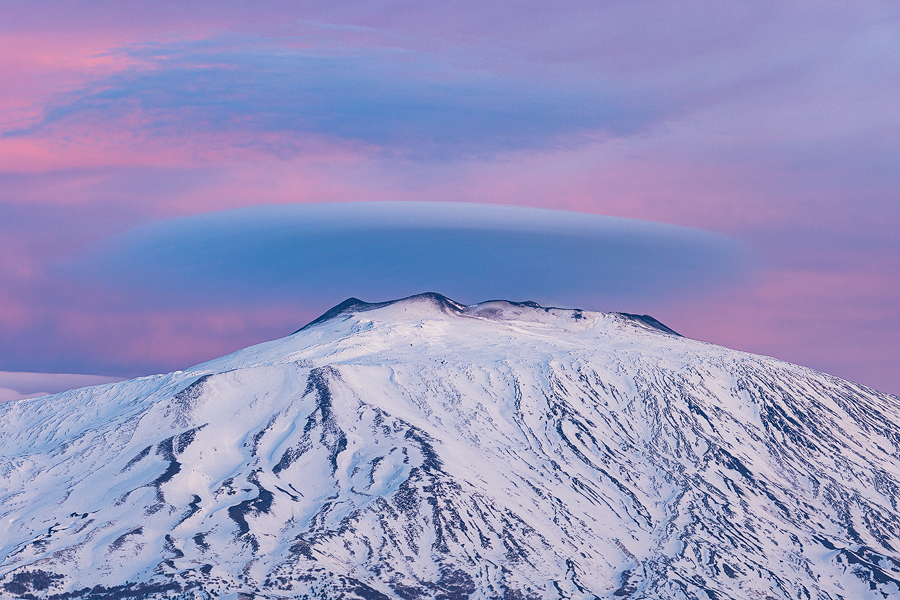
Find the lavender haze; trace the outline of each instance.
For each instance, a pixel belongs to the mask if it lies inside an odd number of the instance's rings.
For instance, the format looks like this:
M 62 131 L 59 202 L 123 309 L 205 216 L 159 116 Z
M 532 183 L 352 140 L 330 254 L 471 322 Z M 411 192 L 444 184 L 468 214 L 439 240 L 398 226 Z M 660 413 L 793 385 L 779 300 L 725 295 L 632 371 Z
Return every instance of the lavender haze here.
M 547 287 L 502 288 L 581 304 L 583 308 L 650 313 L 684 335 L 797 362 L 893 393 L 900 393 L 900 108 L 900 10 L 896 2 L 608 2 L 301 3 L 271 2 L 262 7 L 235 2 L 35 2 L 4 3 L 0 29 L 0 370 L 134 375 L 181 367 L 292 331 L 347 294 L 385 301 L 437 280 L 416 279 L 423 229 L 410 228 L 393 254 L 385 247 L 334 267 L 348 275 L 341 284 L 276 286 L 285 268 L 273 246 L 257 246 L 240 269 L 232 245 L 206 257 L 194 288 L 159 274 L 179 265 L 136 244 L 119 256 L 100 251 L 141 231 L 170 231 L 186 216 L 205 223 L 227 209 L 328 203 L 423 202 L 491 203 L 643 221 L 639 235 L 590 251 L 637 261 L 640 269 L 596 272 L 593 278 L 559 277 Z M 473 262 L 440 292 L 468 301 L 486 300 L 493 272 Z M 697 233 L 684 240 L 717 239 L 724 247 L 690 245 L 662 279 L 651 258 L 671 255 L 665 225 Z M 516 228 L 505 248 L 529 248 L 528 236 L 560 252 L 572 238 Z M 455 244 L 489 250 L 483 227 L 455 229 Z M 389 257 L 395 265 L 393 284 L 375 275 Z M 190 237 L 167 251 L 188 257 Z M 157 273 L 150 288 L 140 289 L 139 273 Z M 541 269 L 537 252 L 518 267 Z M 703 285 L 677 284 L 686 272 Z M 349 293 L 351 274 L 364 291 Z

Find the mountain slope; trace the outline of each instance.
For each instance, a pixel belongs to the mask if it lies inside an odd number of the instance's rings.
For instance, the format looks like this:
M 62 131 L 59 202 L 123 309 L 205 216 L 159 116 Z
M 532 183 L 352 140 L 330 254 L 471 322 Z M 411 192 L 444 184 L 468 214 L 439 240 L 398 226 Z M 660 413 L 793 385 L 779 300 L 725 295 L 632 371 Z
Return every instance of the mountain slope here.
M 554 309 L 498 301 L 465 307 L 434 293 L 376 306 L 351 299 L 287 338 L 252 347 L 190 370 L 0 405 L 0 595 L 7 597 L 106 598 L 138 597 L 331 598 L 900 598 L 900 399 L 797 366 L 684 338 L 647 316 Z

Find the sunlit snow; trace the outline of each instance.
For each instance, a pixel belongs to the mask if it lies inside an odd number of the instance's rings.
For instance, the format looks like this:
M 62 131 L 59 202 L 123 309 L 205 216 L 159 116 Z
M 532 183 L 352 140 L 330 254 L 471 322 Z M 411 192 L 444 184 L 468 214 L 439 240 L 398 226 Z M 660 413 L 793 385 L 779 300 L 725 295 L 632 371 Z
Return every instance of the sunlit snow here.
M 898 598 L 900 519 L 896 504 L 900 482 L 900 399 L 797 366 L 684 338 L 647 317 L 491 302 L 467 307 L 432 293 L 380 306 L 351 301 L 287 338 L 255 346 L 189 370 L 0 405 L 0 585 L 9 595 L 70 593 L 79 599 L 97 584 L 114 593 L 272 598 Z

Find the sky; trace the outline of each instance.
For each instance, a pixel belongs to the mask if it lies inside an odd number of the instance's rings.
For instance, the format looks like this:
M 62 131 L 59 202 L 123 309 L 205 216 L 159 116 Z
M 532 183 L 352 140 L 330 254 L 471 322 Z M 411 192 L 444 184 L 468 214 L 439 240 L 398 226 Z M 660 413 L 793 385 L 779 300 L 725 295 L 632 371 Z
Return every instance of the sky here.
M 0 372 L 29 374 L 0 383 L 5 399 L 51 390 L 58 377 L 41 389 L 34 372 L 126 377 L 180 369 L 261 341 L 287 335 L 350 295 L 374 302 L 432 290 L 469 303 L 496 297 L 652 315 L 683 335 L 811 367 L 900 395 L 900 5 L 895 2 L 561 1 L 349 2 L 162 2 L 0 0 L 0 297 Z

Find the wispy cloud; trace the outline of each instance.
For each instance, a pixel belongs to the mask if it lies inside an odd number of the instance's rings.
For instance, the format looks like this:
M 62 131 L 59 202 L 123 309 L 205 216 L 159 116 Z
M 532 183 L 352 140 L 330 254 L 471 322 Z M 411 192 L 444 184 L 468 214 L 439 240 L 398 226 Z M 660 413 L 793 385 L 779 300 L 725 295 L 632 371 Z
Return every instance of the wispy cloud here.
M 115 51 L 128 57 L 130 67 L 58 98 L 32 126 L 3 134 L 9 136 L 59 135 L 58 129 L 130 131 L 134 136 L 185 138 L 207 134 L 229 134 L 233 143 L 266 146 L 277 152 L 299 151 L 317 139 L 349 142 L 379 151 L 414 157 L 438 157 L 488 154 L 510 150 L 575 144 L 595 136 L 630 134 L 659 119 L 660 110 L 640 98 L 597 80 L 565 83 L 473 68 L 425 52 L 385 46 L 357 46 L 343 49 L 309 47 L 302 38 L 231 37 L 134 46 Z

